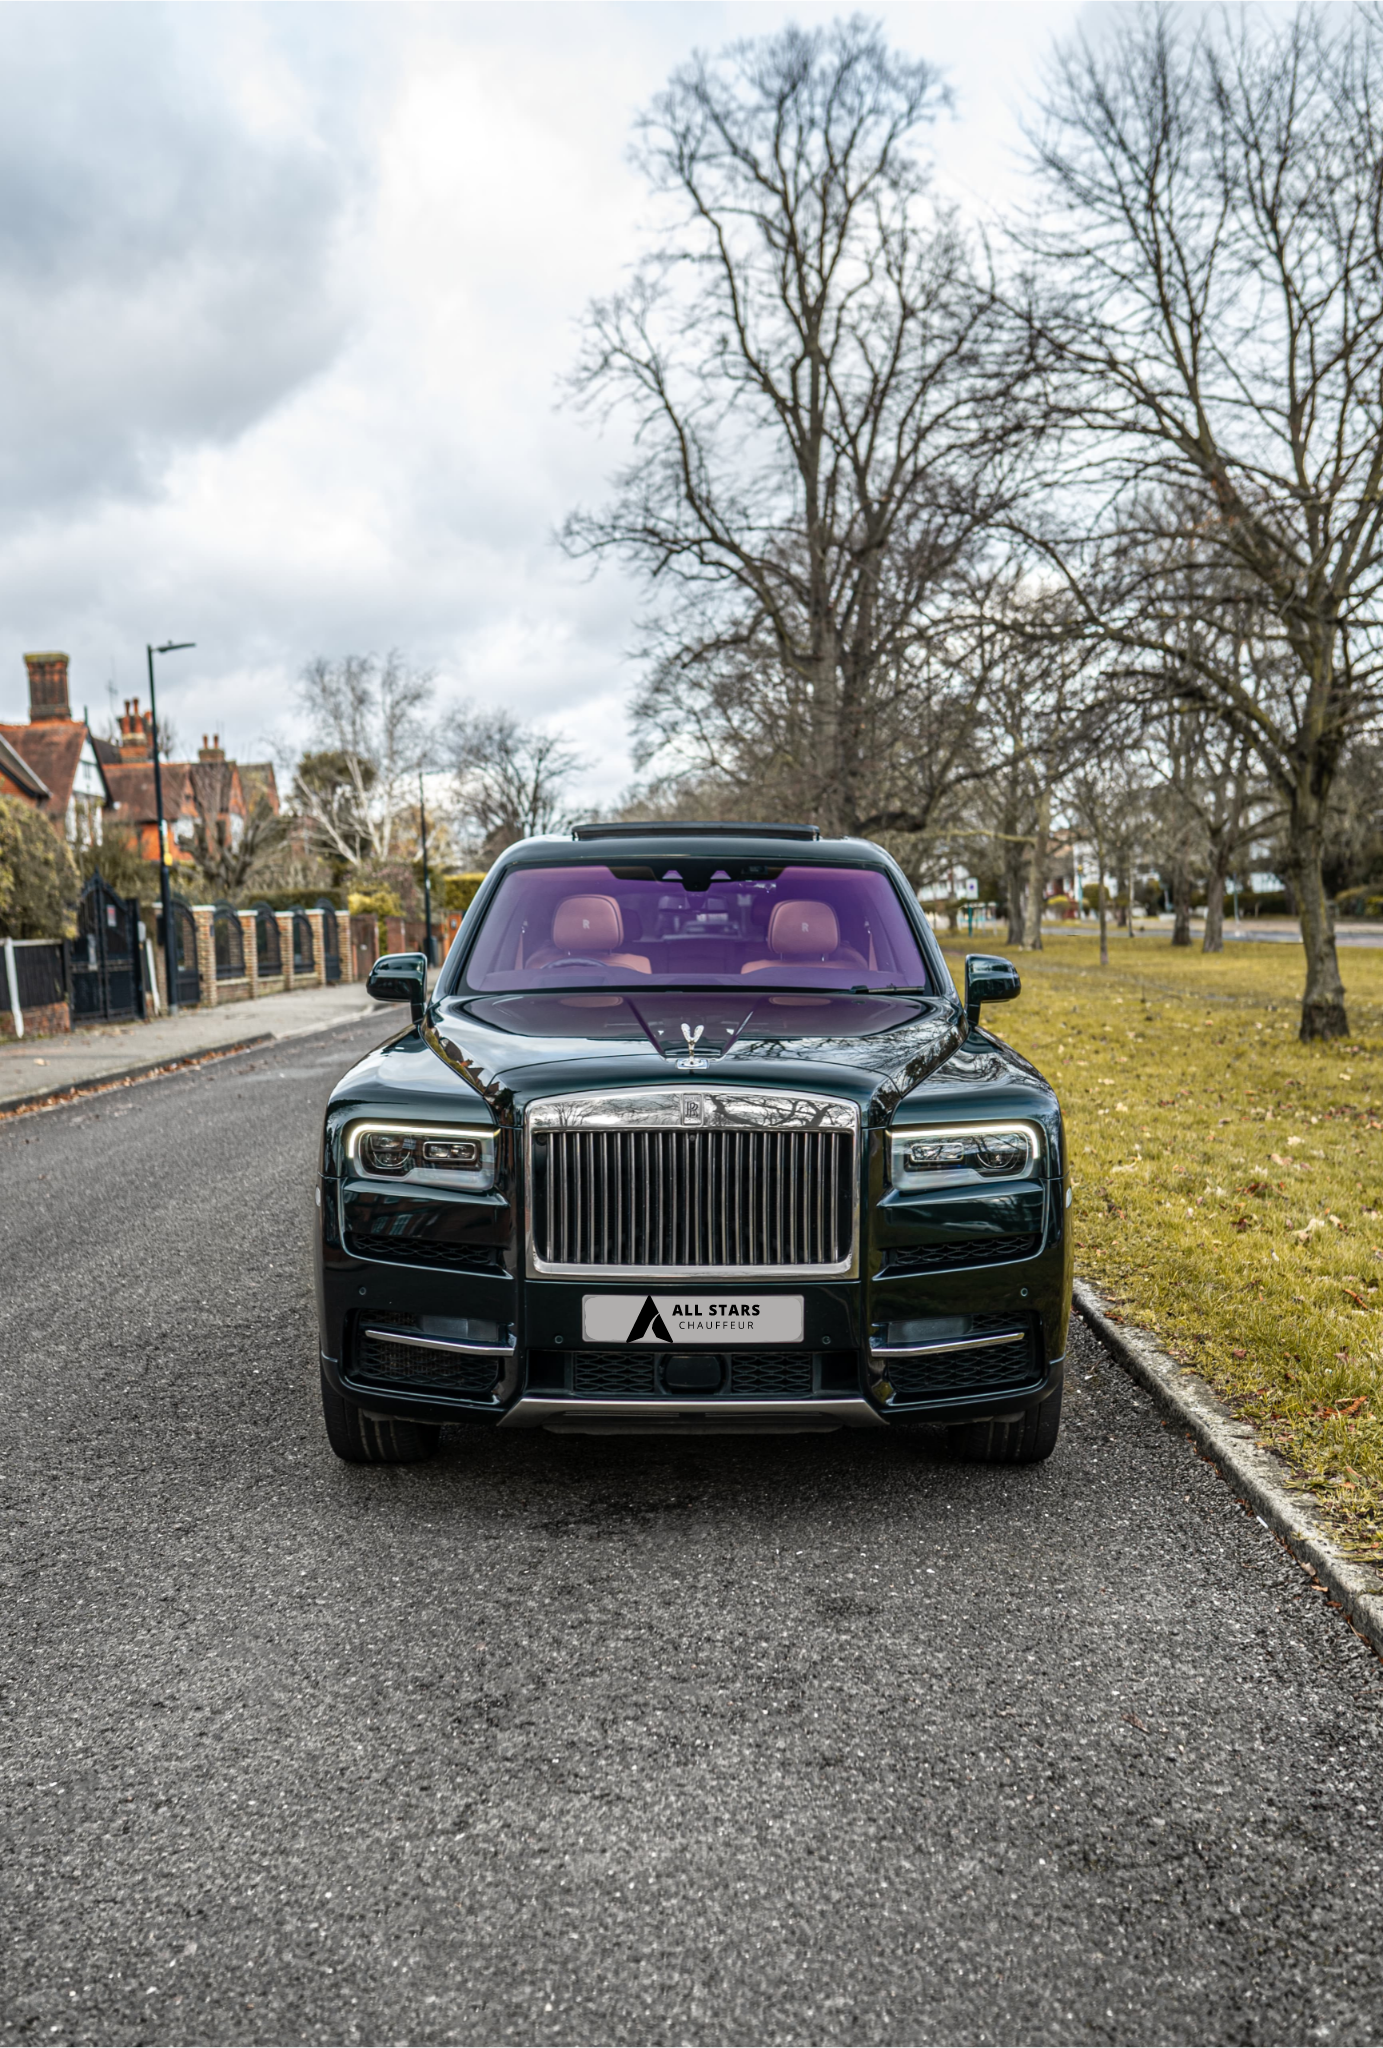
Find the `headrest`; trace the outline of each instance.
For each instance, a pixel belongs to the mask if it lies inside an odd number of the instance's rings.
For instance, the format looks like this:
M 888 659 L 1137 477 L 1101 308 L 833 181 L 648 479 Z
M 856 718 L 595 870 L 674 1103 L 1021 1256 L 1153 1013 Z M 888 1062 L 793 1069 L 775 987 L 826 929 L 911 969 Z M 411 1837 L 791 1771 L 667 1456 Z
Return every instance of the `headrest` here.
M 778 955 L 792 957 L 821 956 L 835 952 L 839 944 L 839 926 L 834 910 L 826 903 L 808 900 L 780 901 L 772 911 L 767 934 L 768 944 Z
M 579 895 L 564 899 L 558 906 L 553 918 L 552 942 L 555 947 L 572 953 L 599 953 L 614 949 L 623 943 L 623 923 L 618 902 L 611 897 L 600 895 Z

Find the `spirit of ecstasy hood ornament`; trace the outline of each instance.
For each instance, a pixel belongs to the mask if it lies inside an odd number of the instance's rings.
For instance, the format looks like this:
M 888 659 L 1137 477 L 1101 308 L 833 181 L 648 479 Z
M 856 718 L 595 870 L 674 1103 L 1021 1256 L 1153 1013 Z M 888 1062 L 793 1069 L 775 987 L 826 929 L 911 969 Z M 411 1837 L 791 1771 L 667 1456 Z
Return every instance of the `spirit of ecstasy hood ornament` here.
M 704 1024 L 697 1025 L 694 1030 L 685 1022 L 680 1026 L 687 1048 L 687 1057 L 680 1059 L 675 1063 L 678 1070 L 687 1071 L 707 1070 L 709 1066 L 709 1061 L 695 1056 L 695 1049 L 704 1032 Z

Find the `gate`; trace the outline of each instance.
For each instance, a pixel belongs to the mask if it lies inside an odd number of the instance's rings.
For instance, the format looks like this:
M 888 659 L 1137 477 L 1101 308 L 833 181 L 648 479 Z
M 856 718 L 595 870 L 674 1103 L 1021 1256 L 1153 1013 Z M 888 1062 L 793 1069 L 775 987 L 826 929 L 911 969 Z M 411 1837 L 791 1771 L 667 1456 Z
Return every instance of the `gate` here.
M 275 914 L 267 904 L 255 905 L 256 931 L 257 970 L 260 979 L 268 979 L 282 975 L 280 929 Z
M 293 954 L 293 971 L 295 979 L 306 976 L 314 970 L 315 962 L 312 927 L 310 920 L 303 910 L 295 908 L 292 914 Z
M 196 924 L 191 908 L 184 899 L 174 895 L 172 900 L 173 927 L 176 950 L 176 1002 L 180 1008 L 198 1006 L 201 998 L 200 975 L 198 964 Z M 160 946 L 166 972 L 167 954 L 163 933 L 162 914 L 160 910 L 159 917 Z
M 323 943 L 325 979 L 330 986 L 341 981 L 341 961 L 339 929 L 335 907 L 328 898 L 319 898 L 316 908 L 323 914 Z
M 220 981 L 245 979 L 243 935 L 239 918 L 233 906 L 226 903 L 219 903 L 214 906 L 212 930 L 216 978 Z
M 71 955 L 71 1008 L 73 1024 L 126 1020 L 144 1016 L 144 997 L 139 957 L 137 901 L 119 895 L 96 873 L 83 890 L 78 909 L 78 928 Z

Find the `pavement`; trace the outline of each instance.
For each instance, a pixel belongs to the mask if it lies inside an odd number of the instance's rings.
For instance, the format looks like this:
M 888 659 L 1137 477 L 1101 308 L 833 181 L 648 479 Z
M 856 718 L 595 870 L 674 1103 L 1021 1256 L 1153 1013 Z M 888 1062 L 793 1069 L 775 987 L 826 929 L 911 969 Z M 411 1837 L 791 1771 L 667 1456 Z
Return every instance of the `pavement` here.
M 58 1036 L 0 1042 L 0 1108 L 41 1092 L 91 1084 L 135 1068 L 191 1057 L 266 1034 L 280 1039 L 375 1015 L 377 1008 L 360 983 L 344 983 L 329 987 L 315 987 L 212 1008 L 196 1008 L 142 1022 L 84 1027 Z
M 902 1435 L 616 1441 L 458 1430 L 433 1465 L 361 1471 L 335 1462 L 320 1431 L 308 1252 L 315 1129 L 331 1081 L 392 1019 L 328 1029 L 0 1126 L 3 1696 L 0 1700 L 0 2040 L 31 2042 L 1376 2042 L 1383 2033 L 1383 1670 L 1277 1543 L 1081 1326 L 1074 1325 L 1066 1426 L 1052 1461 L 1029 1471 L 955 1464 Z

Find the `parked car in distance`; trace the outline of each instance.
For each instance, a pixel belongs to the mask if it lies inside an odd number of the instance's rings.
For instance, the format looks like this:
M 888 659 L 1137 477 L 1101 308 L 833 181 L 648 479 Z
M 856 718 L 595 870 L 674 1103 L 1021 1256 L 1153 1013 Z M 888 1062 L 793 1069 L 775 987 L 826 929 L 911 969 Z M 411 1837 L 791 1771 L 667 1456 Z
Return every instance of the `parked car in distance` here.
M 968 957 L 962 997 L 901 870 L 879 847 L 797 825 L 582 825 L 567 839 L 527 839 L 497 860 L 466 915 L 429 997 L 422 954 L 378 959 L 369 992 L 411 1006 L 408 1028 L 347 1072 L 329 1099 L 321 1148 L 317 1253 L 322 1400 L 331 1447 L 348 1461 L 405 1462 L 432 1454 L 447 1423 L 598 1433 L 930 1428 L 964 1456 L 1014 1464 L 1044 1459 L 1057 1443 L 1071 1286 L 1069 1168 L 1057 1096 L 1035 1068 L 980 1025 L 981 1007 L 1019 994 L 1016 970 L 993 956 Z

